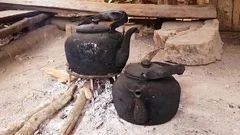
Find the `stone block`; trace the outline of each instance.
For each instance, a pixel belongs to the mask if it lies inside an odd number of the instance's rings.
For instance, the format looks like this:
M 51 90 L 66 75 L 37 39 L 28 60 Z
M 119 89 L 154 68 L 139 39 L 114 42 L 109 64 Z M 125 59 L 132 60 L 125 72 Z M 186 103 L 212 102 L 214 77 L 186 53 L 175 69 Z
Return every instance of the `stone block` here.
M 205 21 L 203 26 L 202 27 L 195 29 L 186 31 L 181 34 L 177 34 L 169 38 L 169 35 L 165 42 L 164 47 L 164 57 L 163 59 L 170 62 L 188 65 L 203 65 L 211 63 L 216 61 L 217 60 L 221 60 L 221 56 L 223 52 L 223 43 L 220 36 L 218 26 L 219 28 L 219 21 L 216 19 L 212 19 L 214 20 L 209 20 Z
M 203 22 L 201 21 L 184 22 L 180 21 L 170 21 L 168 22 L 164 22 L 162 25 L 161 29 L 157 30 L 154 31 L 154 41 L 157 48 L 161 48 L 161 49 L 165 47 L 165 44 L 166 40 L 167 40 L 178 34 L 182 34 L 188 31 L 194 30 L 203 26 Z

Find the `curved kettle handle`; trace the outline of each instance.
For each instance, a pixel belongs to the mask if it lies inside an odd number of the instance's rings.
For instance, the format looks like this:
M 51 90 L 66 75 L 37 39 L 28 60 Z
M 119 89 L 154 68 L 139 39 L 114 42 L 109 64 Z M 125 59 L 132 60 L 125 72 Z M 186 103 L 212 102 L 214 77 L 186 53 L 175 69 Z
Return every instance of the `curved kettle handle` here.
M 110 26 L 110 30 L 116 30 L 114 29 L 122 25 L 127 22 L 128 22 L 128 17 L 125 11 L 119 10 L 111 10 L 109 11 L 103 12 L 96 15 L 90 17 L 84 20 L 83 22 L 79 23 L 79 25 L 85 24 L 89 24 L 93 22 L 93 19 L 95 23 L 97 21 L 95 20 L 102 21 L 114 21 Z
M 149 79 L 157 79 L 173 75 L 174 74 L 182 75 L 183 74 L 185 70 L 185 66 L 181 64 L 171 65 L 166 63 L 156 62 L 152 62 L 154 63 L 163 66 L 158 68 L 160 69 L 155 69 L 144 74 L 142 74 L 142 78 L 144 78 L 148 80 Z

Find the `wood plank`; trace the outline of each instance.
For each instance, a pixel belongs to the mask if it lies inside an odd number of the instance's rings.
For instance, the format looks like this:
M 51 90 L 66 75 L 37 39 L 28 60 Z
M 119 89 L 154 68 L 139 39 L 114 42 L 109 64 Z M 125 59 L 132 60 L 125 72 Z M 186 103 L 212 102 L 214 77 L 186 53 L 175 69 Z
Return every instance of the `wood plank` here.
M 6 10 L 4 11 L 0 11 L 0 23 L 8 22 L 10 21 L 17 20 L 21 19 L 25 17 L 29 17 L 39 14 L 39 12 L 38 11 L 28 10 Z
M 35 10 L 45 12 L 56 13 L 69 14 L 73 14 L 71 15 L 75 14 L 75 16 L 85 16 L 92 15 L 97 13 L 99 12 L 88 11 L 84 11 L 73 9 L 61 8 L 57 7 L 45 6 L 41 6 L 37 5 L 39 6 L 29 5 L 20 4 L 8 3 L 4 3 L 0 2 L 0 10 L 1 8 L 6 9 L 11 9 L 16 10 L 16 9 L 20 10 L 18 9 L 27 10 Z
M 232 29 L 232 16 L 233 8 L 233 4 L 232 0 L 218 0 L 218 5 L 217 9 L 218 15 L 218 19 L 220 23 L 220 30 L 223 31 L 231 31 Z
M 233 7 L 234 5 L 233 10 L 233 17 L 232 20 L 233 18 L 233 23 L 232 30 L 235 31 L 240 31 L 240 0 L 234 0 Z
M 15 8 L 22 9 L 36 10 L 49 12 L 66 13 L 84 13 L 91 14 L 105 11 L 110 10 L 122 10 L 126 11 L 129 16 L 140 16 L 145 17 L 178 18 L 205 18 L 203 19 L 211 18 L 215 18 L 217 17 L 216 8 L 212 5 L 200 5 L 202 6 L 196 5 L 166 5 L 144 4 L 125 4 L 103 3 L 75 1 L 66 1 L 60 0 L 56 1 L 42 0 L 28 0 L 27 2 L 16 0 L 1 0 L 0 5 L 0 7 L 7 7 L 11 9 Z

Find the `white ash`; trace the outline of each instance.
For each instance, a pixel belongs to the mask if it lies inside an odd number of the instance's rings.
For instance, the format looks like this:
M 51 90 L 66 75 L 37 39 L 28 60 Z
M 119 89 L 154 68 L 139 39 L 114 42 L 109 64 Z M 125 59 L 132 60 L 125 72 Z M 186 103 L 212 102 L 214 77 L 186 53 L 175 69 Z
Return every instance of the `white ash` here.
M 64 121 L 71 110 L 73 106 L 73 102 L 70 102 L 67 106 L 60 111 L 56 116 L 51 119 L 44 122 L 35 133 L 34 135 L 58 135 L 59 132 L 64 122 Z
M 81 134 L 99 134 L 97 133 L 106 134 L 112 134 L 114 130 L 121 130 L 120 133 L 123 133 L 127 131 L 124 127 L 124 125 L 122 121 L 118 116 L 113 103 L 112 90 L 112 85 L 109 80 L 100 80 L 95 82 L 94 86 L 96 86 L 94 94 L 95 99 L 94 99 L 93 103 L 87 104 L 83 112 L 83 115 L 80 121 L 80 124 L 78 125 L 74 134 L 76 135 Z M 117 124 L 117 127 L 113 126 Z
M 64 122 L 65 117 L 66 118 L 73 106 L 73 101 L 71 101 L 68 105 L 61 110 L 58 114 L 51 119 L 46 121 L 42 124 L 40 126 L 38 130 L 36 131 L 35 131 L 34 135 L 58 135 L 60 129 Z M 66 87 L 69 87 L 65 84 L 61 84 L 63 83 L 56 82 L 55 84 L 54 82 L 54 86 L 51 92 L 53 96 L 54 95 L 55 98 L 57 94 L 58 95 L 62 92 L 64 91 L 60 91 L 68 88 Z
M 79 87 L 77 88 L 81 88 L 87 80 L 86 79 L 78 78 L 79 79 L 75 82 L 75 86 L 76 85 Z
M 85 114 L 83 115 L 87 115 L 95 117 L 97 115 L 101 115 L 107 111 L 107 109 L 111 108 L 113 106 L 112 102 L 113 100 L 111 92 L 112 88 L 112 84 L 110 84 L 110 81 L 106 80 L 96 80 L 96 81 L 94 85 L 95 86 L 97 87 L 94 87 L 94 100 L 93 98 L 92 103 L 87 105 L 84 111 L 85 111 Z
M 61 82 L 56 82 L 54 86 L 53 84 L 53 92 L 56 91 L 62 90 L 67 88 L 67 85 L 65 84 L 59 83 Z
M 94 95 L 95 99 L 87 103 L 87 104 L 80 119 L 86 119 L 92 123 L 90 128 L 89 126 L 89 130 L 93 129 L 93 130 L 101 127 L 109 116 L 112 115 L 117 117 L 115 109 L 112 102 L 112 94 L 111 89 L 112 91 L 112 85 L 109 80 L 95 80 L 94 83 Z M 74 101 L 71 101 L 66 107 L 59 112 L 56 116 L 49 120 L 45 122 L 40 126 L 39 130 L 36 131 L 34 135 L 57 135 L 59 132 L 61 127 L 64 122 L 65 119 L 73 107 Z M 83 84 L 88 80 L 84 79 L 78 79 L 75 84 L 76 85 L 80 88 L 84 85 Z M 66 85 L 60 84 L 62 85 L 56 84 L 54 87 L 54 91 L 56 91 L 61 88 L 67 87 Z M 81 121 L 77 127 L 83 125 Z M 75 96 L 79 94 L 76 90 Z

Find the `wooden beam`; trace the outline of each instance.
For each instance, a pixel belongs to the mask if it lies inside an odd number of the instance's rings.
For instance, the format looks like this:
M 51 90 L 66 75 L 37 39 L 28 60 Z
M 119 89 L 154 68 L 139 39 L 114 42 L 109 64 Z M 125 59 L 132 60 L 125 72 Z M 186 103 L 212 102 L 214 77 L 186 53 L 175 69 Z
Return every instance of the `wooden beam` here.
M 213 0 L 211 1 L 213 5 L 214 4 L 217 8 L 218 1 L 219 0 Z
M 158 0 L 157 3 L 158 4 L 164 4 L 164 1 L 162 0 Z
M 217 17 L 216 8 L 212 5 L 200 5 L 202 6 L 196 5 L 166 5 L 144 4 L 125 4 L 103 3 L 90 2 L 74 1 L 63 1 L 61 0 L 61 2 L 57 1 L 41 0 L 28 0 L 28 2 L 21 1 L 17 0 L 1 0 L 0 5 L 0 7 L 6 7 L 10 9 L 23 9 L 43 11 L 47 12 L 62 13 L 72 13 L 93 14 L 109 10 L 122 10 L 126 11 L 129 16 L 142 17 L 148 17 L 171 18 L 195 18 L 204 19 L 215 18 Z
M 218 4 L 216 5 L 218 5 L 217 9 L 218 13 L 218 19 L 220 23 L 220 30 L 223 31 L 231 31 L 232 29 L 232 19 L 233 5 L 233 1 L 231 0 L 218 0 Z
M 233 15 L 232 20 L 233 18 L 233 23 L 232 30 L 235 31 L 240 31 L 240 0 L 234 0 L 233 7 Z
M 15 9 L 30 10 L 35 10 L 45 12 L 55 13 L 70 14 L 75 14 L 75 16 L 85 16 L 92 15 L 97 13 L 99 12 L 88 11 L 84 11 L 73 9 L 62 8 L 56 7 L 47 6 L 43 6 L 37 5 L 39 6 L 29 5 L 20 4 L 8 3 L 4 3 L 0 2 L 0 9 L 2 8 L 6 9 L 10 9 L 17 10 Z

